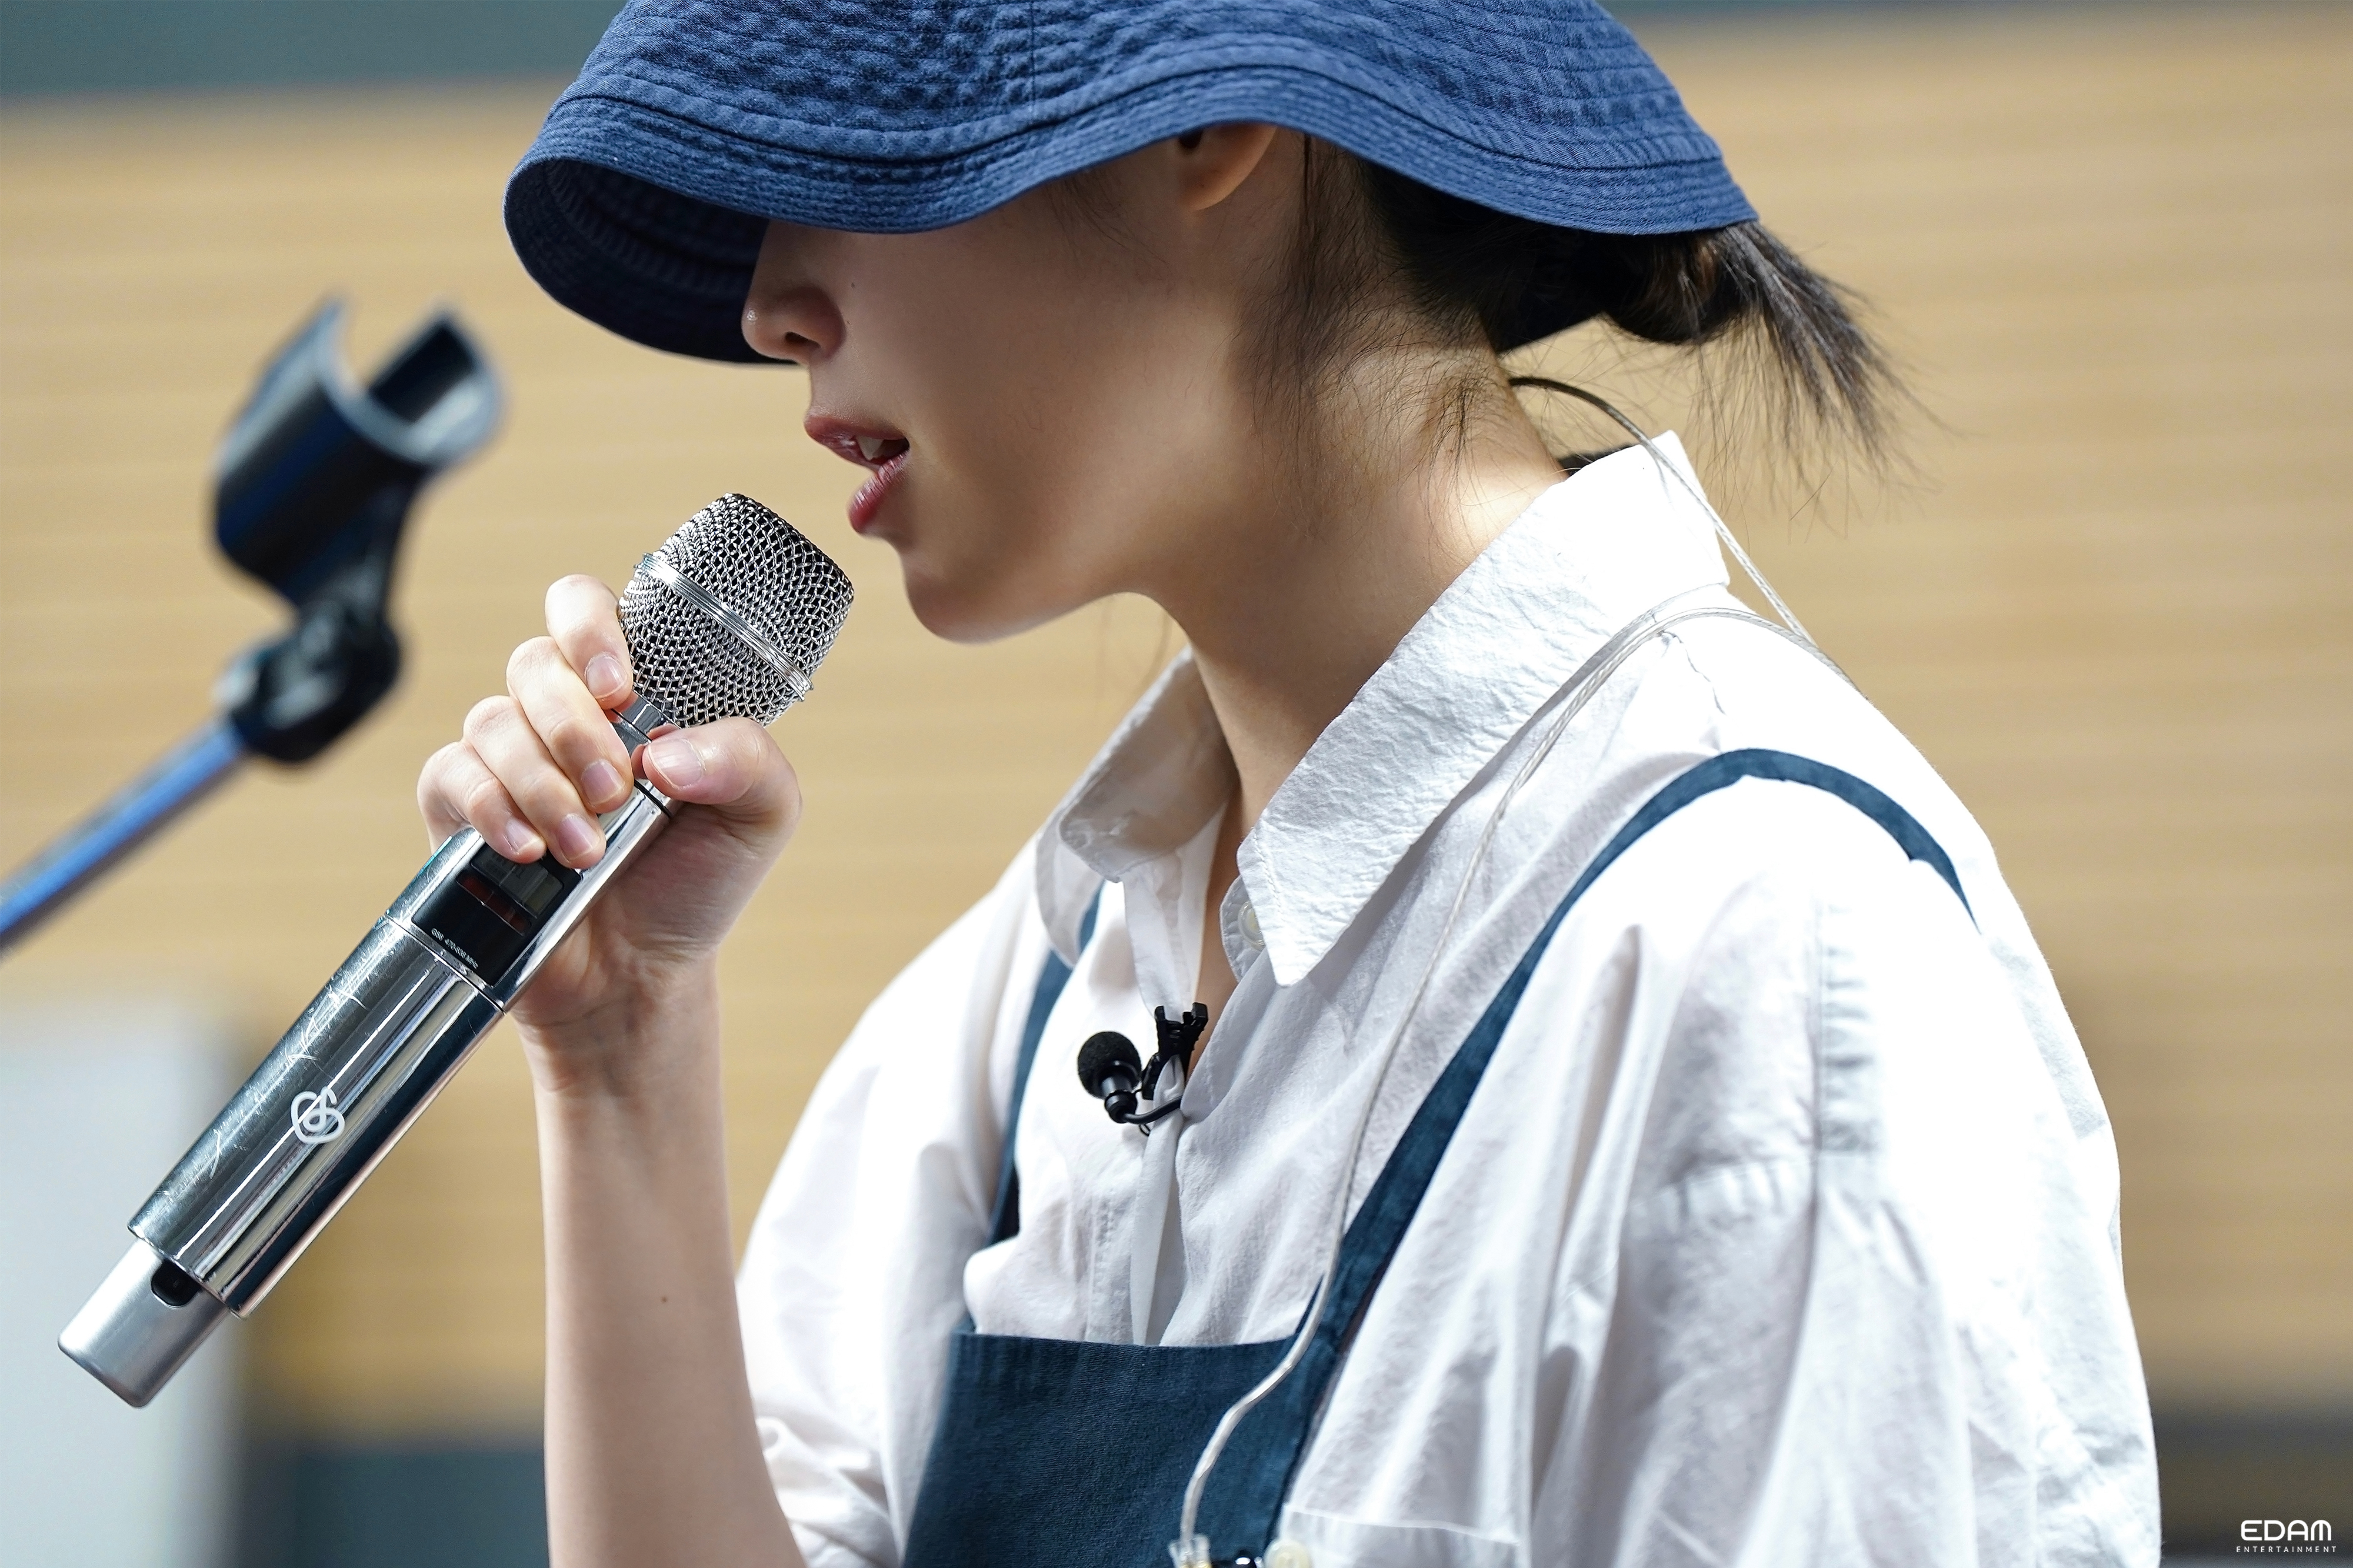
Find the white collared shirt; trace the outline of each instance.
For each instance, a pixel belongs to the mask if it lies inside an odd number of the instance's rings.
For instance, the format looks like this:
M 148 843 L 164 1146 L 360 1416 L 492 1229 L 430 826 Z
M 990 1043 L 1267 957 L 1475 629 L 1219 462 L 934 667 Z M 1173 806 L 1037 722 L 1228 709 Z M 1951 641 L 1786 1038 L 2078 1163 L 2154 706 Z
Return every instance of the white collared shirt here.
M 1362 1322 L 1288 1500 L 1282 1529 L 1319 1564 L 2151 1563 L 2158 1548 L 2147 1407 L 2117 1258 L 2115 1146 L 2079 1044 L 1983 834 L 1920 755 L 1834 671 L 1764 628 L 1720 618 L 1683 624 L 1641 647 L 1577 715 L 1504 817 L 1383 1088 L 1348 1190 L 1360 1200 L 1431 1082 L 1586 862 L 1651 794 L 1707 756 L 1751 745 L 1797 752 L 1859 775 L 1909 809 L 1952 857 L 1971 907 L 1852 806 L 1803 785 L 1749 779 L 1685 807 L 1599 878 L 1551 943 Z M 1705 513 L 1644 450 L 1630 447 L 1550 489 L 1451 585 L 1280 787 L 1241 847 L 1240 879 L 1212 923 L 1204 893 L 1233 765 L 1194 666 L 1173 664 L 996 889 L 911 965 L 873 1005 L 815 1092 L 754 1226 L 739 1288 L 755 1410 L 778 1494 L 813 1564 L 897 1563 L 940 1405 L 949 1334 L 968 1311 L 983 1332 L 1181 1345 L 1287 1336 L 1315 1287 L 1348 1135 L 1503 788 L 1539 740 L 1562 683 L 1623 625 L 1676 594 L 1732 605 Z M 1169 1121 L 1149 1140 L 1111 1122 L 1072 1070 L 1079 1042 L 1110 1027 L 1151 1051 L 1153 1006 L 1182 1010 L 1212 938 L 1240 977 Z M 1020 1233 L 984 1249 L 1019 1036 L 1049 945 L 1078 964 L 1046 1027 L 1019 1121 Z M 1079 927 L 1100 889 L 1099 923 L 1082 954 Z

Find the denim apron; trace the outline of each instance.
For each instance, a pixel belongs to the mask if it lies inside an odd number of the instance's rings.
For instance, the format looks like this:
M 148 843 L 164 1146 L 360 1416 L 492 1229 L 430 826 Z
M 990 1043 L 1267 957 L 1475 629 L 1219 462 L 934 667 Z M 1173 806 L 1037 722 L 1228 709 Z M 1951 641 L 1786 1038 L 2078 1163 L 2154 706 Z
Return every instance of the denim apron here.
M 952 1339 L 943 1409 L 914 1508 L 904 1559 L 908 1568 L 1166 1567 L 1190 1472 L 1221 1415 L 1283 1358 L 1290 1339 L 1238 1345 L 1155 1345 L 1050 1340 L 976 1333 L 967 1320 Z M 1238 1426 L 1207 1487 L 1197 1525 L 1226 1563 L 1263 1560 L 1323 1401 L 1355 1328 L 1407 1228 L 1548 942 L 1586 889 L 1634 842 L 1687 804 L 1746 777 L 1794 782 L 1831 793 L 1878 822 L 1911 858 L 1930 865 L 1968 905 L 1949 857 L 1908 813 L 1874 787 L 1844 772 L 1788 752 L 1750 749 L 1722 754 L 1681 774 L 1639 810 L 1579 875 L 1431 1089 L 1347 1228 L 1328 1300 L 1298 1367 Z M 1035 993 L 1016 1069 L 991 1244 L 1018 1231 L 1018 1180 L 1012 1155 L 1022 1096 L 1045 1023 L 1071 971 L 1050 954 Z

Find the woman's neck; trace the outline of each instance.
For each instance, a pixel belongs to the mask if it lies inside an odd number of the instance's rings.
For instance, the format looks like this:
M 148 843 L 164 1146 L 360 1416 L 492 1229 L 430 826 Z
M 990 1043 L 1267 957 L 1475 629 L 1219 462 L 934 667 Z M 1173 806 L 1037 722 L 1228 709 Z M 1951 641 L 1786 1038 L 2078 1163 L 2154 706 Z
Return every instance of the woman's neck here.
M 1452 431 L 1408 411 L 1356 431 L 1345 451 L 1333 442 L 1311 463 L 1271 457 L 1261 472 L 1229 475 L 1214 558 L 1181 574 L 1174 591 L 1158 596 L 1186 634 L 1233 756 L 1240 781 L 1239 812 L 1225 837 L 1237 843 L 1308 750 L 1441 594 L 1562 472 L 1498 375 Z M 1383 384 L 1393 390 L 1400 366 L 1370 366 L 1371 387 L 1344 388 L 1324 406 L 1375 406 Z
M 1423 420 L 1402 421 L 1379 442 L 1359 440 L 1354 457 L 1244 476 L 1222 495 L 1221 525 L 1188 570 L 1174 571 L 1160 601 L 1183 628 L 1236 765 L 1240 787 L 1222 821 L 1210 868 L 1198 998 L 1220 1016 L 1236 984 L 1217 940 L 1216 912 L 1238 876 L 1238 847 L 1274 793 L 1321 734 L 1458 575 L 1562 474 L 1536 431 L 1497 377 L 1498 398 L 1480 405 L 1451 437 Z M 1281 498 L 1274 504 L 1242 505 L 1240 497 Z

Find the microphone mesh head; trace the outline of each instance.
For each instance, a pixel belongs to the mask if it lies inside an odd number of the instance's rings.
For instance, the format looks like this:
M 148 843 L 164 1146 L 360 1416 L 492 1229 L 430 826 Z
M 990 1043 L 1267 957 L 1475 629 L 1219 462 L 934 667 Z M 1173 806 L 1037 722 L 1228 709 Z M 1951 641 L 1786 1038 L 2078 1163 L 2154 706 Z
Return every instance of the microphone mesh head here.
M 620 599 L 619 615 L 635 667 L 636 687 L 681 725 L 697 725 L 740 715 L 766 726 L 800 697 L 836 638 L 852 601 L 852 585 L 836 563 L 786 521 L 749 497 L 729 493 L 702 509 L 642 563 Z

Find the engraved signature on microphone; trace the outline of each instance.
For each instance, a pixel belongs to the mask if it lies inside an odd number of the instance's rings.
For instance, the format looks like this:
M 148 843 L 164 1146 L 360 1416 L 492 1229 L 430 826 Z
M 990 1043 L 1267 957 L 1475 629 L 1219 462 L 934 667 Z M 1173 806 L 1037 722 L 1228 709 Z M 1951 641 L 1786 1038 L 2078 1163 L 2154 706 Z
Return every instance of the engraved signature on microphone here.
M 331 1142 L 341 1137 L 345 1130 L 345 1120 L 332 1091 L 329 1089 L 316 1092 L 304 1091 L 296 1095 L 291 1102 L 291 1119 L 294 1137 L 304 1145 L 318 1145 Z

